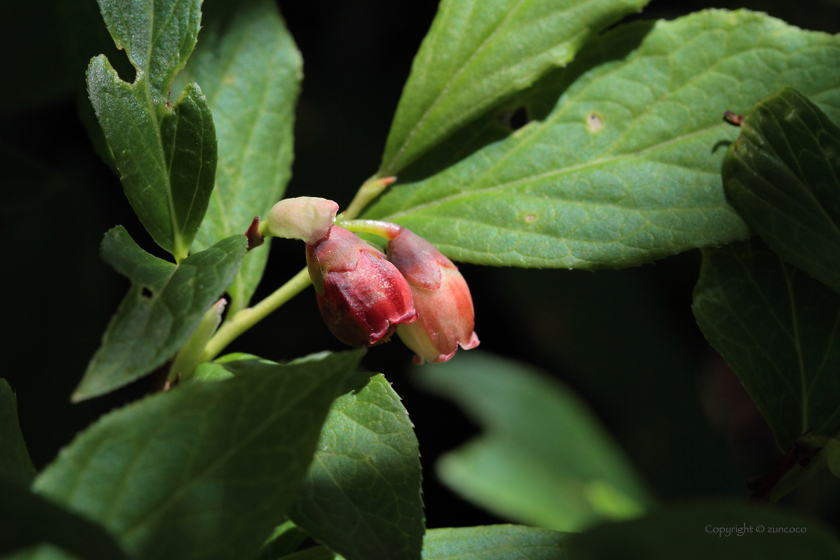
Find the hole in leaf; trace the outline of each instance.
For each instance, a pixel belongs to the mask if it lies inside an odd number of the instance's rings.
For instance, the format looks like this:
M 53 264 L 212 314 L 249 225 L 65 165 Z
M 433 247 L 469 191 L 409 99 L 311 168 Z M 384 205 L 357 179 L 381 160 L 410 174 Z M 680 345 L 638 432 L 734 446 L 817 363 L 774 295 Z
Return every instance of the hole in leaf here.
M 526 107 L 522 106 L 514 110 L 508 110 L 500 113 L 497 118 L 502 125 L 510 128 L 514 131 L 519 130 L 530 122 L 529 116 Z
M 152 292 L 149 288 L 145 287 L 143 287 L 141 293 L 142 297 L 148 298 L 152 298 L 153 297 L 153 293 Z
M 520 107 L 513 113 L 510 119 L 510 126 L 513 130 L 517 130 L 525 126 L 529 121 L 528 115 L 527 111 L 525 107 Z

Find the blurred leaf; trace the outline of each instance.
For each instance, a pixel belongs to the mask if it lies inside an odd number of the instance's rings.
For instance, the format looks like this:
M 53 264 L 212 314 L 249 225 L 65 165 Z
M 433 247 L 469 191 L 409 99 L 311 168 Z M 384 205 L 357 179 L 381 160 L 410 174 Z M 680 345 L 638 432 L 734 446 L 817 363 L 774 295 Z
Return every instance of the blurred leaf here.
M 349 393 L 336 400 L 325 424 L 312 465 L 290 515 L 291 519 L 313 537 L 348 560 L 403 559 L 420 559 L 425 527 L 421 494 L 421 472 L 418 445 L 411 423 L 399 397 L 382 375 L 376 375 L 359 391 Z
M 245 233 L 255 216 L 266 217 L 272 205 L 281 198 L 291 174 L 294 113 L 302 75 L 300 54 L 277 9 L 276 3 L 269 0 L 217 0 L 205 2 L 201 40 L 187 66 L 177 79 L 175 89 L 190 80 L 200 83 L 213 114 L 219 146 L 219 157 L 215 185 L 204 221 L 196 237 L 195 249 L 203 249 L 228 236 Z M 269 248 L 267 244 L 257 250 L 249 252 L 230 290 L 232 300 L 229 314 L 247 306 L 263 273 Z
M 85 560 L 51 545 L 44 544 L 6 556 L 0 556 L 1 560 Z
M 220 382 L 191 384 L 146 398 L 107 415 L 77 437 L 35 481 L 34 490 L 102 524 L 112 532 L 133 558 L 140 560 L 168 558 L 212 560 L 249 558 L 255 555 L 274 527 L 281 523 L 299 490 L 330 406 L 363 355 L 362 351 L 320 355 L 320 359 L 288 366 L 254 363 L 248 372 Z
M 812 428 L 816 435 L 833 436 L 840 430 L 840 404 L 836 397 L 840 389 L 840 296 L 801 270 L 787 264 L 757 238 L 705 252 L 700 278 L 694 292 L 693 311 L 702 332 L 733 369 L 770 425 L 781 448 L 787 449 L 797 436 Z
M 417 370 L 417 379 L 425 388 L 455 401 L 485 430 L 483 435 L 461 448 L 442 457 L 438 464 L 438 474 L 445 484 L 472 501 L 498 514 L 522 522 L 558 530 L 579 530 L 603 519 L 632 517 L 640 514 L 652 501 L 620 450 L 578 398 L 562 385 L 521 364 L 472 352 L 447 363 Z
M 511 525 L 498 525 L 494 526 L 436 529 L 428 531 L 424 540 L 423 560 L 563 560 L 571 557 L 567 552 L 567 535 L 550 530 Z
M 132 280 L 132 286 L 108 326 L 103 336 L 102 344 L 90 362 L 83 378 L 72 397 L 75 402 L 107 393 L 151 372 L 172 357 L 187 340 L 206 312 L 217 301 L 231 281 L 241 262 L 246 250 L 246 239 L 244 235 L 233 236 L 221 241 L 209 249 L 192 255 L 178 265 L 157 258 L 142 250 L 121 225 L 108 232 L 103 239 L 101 251 L 103 259 L 118 272 Z
M 834 71 L 840 64 L 840 37 L 802 31 L 759 13 L 706 11 L 668 22 L 624 24 L 590 42 L 567 68 L 554 72 L 504 107 L 524 107 L 535 120 L 502 140 L 487 144 L 435 176 L 393 186 L 364 216 L 398 222 L 428 239 L 453 259 L 498 266 L 599 268 L 632 266 L 696 247 L 715 246 L 748 236 L 747 226 L 726 202 L 720 172 L 724 144 L 736 138 L 737 130 L 720 120 L 725 109 L 742 112 L 770 93 L 790 84 L 809 94 L 822 109 L 840 118 L 840 74 Z M 489 114 L 475 126 L 498 127 L 499 114 Z
M 835 535 L 831 531 L 814 520 L 781 510 L 740 504 L 704 504 L 667 508 L 655 511 L 640 519 L 602 525 L 570 540 L 570 550 L 576 560 L 619 558 L 626 560 L 709 560 L 785 560 L 793 558 L 827 559 L 840 557 L 840 546 Z M 781 533 L 781 529 L 805 529 L 796 533 Z
M 840 129 L 815 105 L 794 89 L 787 88 L 755 106 L 742 124 L 740 137 L 729 149 L 723 165 L 723 175 L 726 191 L 734 207 L 771 248 L 788 262 L 802 269 L 840 293 L 840 150 Z
M 0 481 L 5 479 L 19 483 L 27 487 L 38 473 L 32 463 L 19 425 L 16 398 L 11 388 L 5 379 L 0 378 Z
M 177 262 L 186 257 L 205 213 L 214 184 L 217 154 L 214 123 L 205 99 L 198 86 L 193 84 L 185 88 L 174 105 L 169 106 L 169 93 L 175 75 L 185 64 L 195 45 L 199 27 L 201 0 L 142 0 L 126 3 L 115 0 L 99 0 L 105 22 L 117 46 L 124 49 L 137 72 L 134 84 L 122 81 L 104 54 L 94 58 L 88 68 L 87 81 L 90 98 L 112 153 L 128 199 L 144 226 L 159 245 L 174 255 Z
M 480 3 L 466 0 L 444 0 L 439 6 L 437 15 L 416 56 L 390 131 L 379 176 L 383 177 L 396 174 L 442 140 L 510 95 L 526 88 L 549 71 L 569 63 L 586 40 L 630 13 L 639 11 L 649 0 L 603 0 L 599 2 L 584 0 L 551 0 L 540 2 L 524 2 L 517 0 L 493 0 Z
M 218 381 L 230 378 L 234 375 L 226 369 L 223 365 L 212 362 L 206 362 L 199 365 L 196 371 L 193 379 L 201 382 L 214 381 Z
M 30 492 L 28 488 L 9 481 L 0 477 L 0 494 L 3 498 L 0 502 L 0 554 L 11 552 L 43 543 L 51 543 L 76 555 L 83 560 L 127 560 L 127 556 L 120 548 L 112 536 L 100 526 Z

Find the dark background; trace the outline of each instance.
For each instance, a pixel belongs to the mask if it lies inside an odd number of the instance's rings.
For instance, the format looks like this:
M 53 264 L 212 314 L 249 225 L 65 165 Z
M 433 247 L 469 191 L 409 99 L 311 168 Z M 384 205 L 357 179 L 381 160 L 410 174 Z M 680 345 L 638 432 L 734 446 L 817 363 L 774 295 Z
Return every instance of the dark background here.
M 78 116 L 71 83 L 81 75 L 63 65 L 65 21 L 56 13 L 57 0 L 5 0 L 0 8 L 0 290 L 0 373 L 16 390 L 22 429 L 37 468 L 43 467 L 78 432 L 104 412 L 146 393 L 146 380 L 106 397 L 71 406 L 69 399 L 129 283 L 98 259 L 98 245 L 105 230 L 122 223 L 146 250 L 156 249 L 129 207 L 116 176 L 96 156 Z M 577 389 L 617 438 L 658 497 L 668 502 L 722 495 L 746 497 L 745 477 L 767 474 L 781 456 L 761 416 L 732 373 L 702 337 L 690 313 L 691 292 L 699 270 L 700 254 L 696 250 L 639 268 L 592 273 L 578 271 L 498 269 L 467 265 L 460 267 L 473 289 L 481 349 L 532 363 Z M 324 196 L 346 205 L 360 184 L 377 169 L 390 122 L 415 53 L 434 16 L 437 1 L 334 0 L 280 1 L 279 6 L 304 58 L 304 79 L 296 126 L 296 157 L 287 194 Z M 424 470 L 424 494 L 428 527 L 477 525 L 502 521 L 459 499 L 436 482 L 433 461 L 479 431 L 452 405 L 418 390 L 410 380 L 410 351 L 397 342 L 370 351 L 365 364 L 385 373 L 403 399 L 417 430 Z M 320 321 L 312 292 L 305 292 L 230 347 L 280 361 L 324 349 L 343 349 Z M 654 0 L 641 17 L 671 18 L 706 7 L 747 7 L 764 11 L 804 28 L 835 33 L 840 25 L 840 2 L 833 0 L 716 2 Z M 792 507 L 819 515 L 831 523 L 840 522 L 840 483 L 825 474 L 806 484 L 785 500 Z M 302 245 L 277 239 L 257 300 L 271 292 L 304 265 Z

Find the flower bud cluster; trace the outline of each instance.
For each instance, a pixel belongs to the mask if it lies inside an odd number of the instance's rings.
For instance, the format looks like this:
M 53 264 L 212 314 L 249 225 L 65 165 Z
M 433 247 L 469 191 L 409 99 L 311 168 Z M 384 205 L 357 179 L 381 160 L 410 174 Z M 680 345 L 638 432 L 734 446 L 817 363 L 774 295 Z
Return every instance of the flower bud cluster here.
M 318 305 L 327 326 L 338 339 L 351 346 L 374 346 L 388 341 L 395 332 L 415 354 L 415 362 L 444 362 L 450 359 L 460 346 L 464 349 L 474 348 L 480 343 L 474 331 L 474 310 L 468 286 L 456 266 L 430 243 L 407 229 L 387 222 L 365 222 L 364 230 L 379 234 L 387 239 L 387 256 L 351 231 L 333 223 L 337 207 L 333 201 L 303 197 L 280 202 L 272 209 L 266 230 L 269 235 L 300 238 L 306 241 L 307 268 L 315 288 Z

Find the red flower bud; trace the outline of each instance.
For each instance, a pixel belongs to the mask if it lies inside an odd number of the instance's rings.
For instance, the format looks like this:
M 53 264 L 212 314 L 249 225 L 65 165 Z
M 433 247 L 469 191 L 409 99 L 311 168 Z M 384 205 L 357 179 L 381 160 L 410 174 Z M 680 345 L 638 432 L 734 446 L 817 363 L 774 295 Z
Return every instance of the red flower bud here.
M 459 344 L 464 350 L 478 346 L 479 340 L 474 331 L 474 309 L 468 286 L 456 266 L 430 243 L 407 229 L 403 229 L 401 233 L 388 243 L 388 257 L 408 281 L 418 315 L 418 320 L 410 325 L 401 325 L 396 332 L 406 345 L 415 352 L 415 362 L 422 364 L 424 360 L 432 362 L 446 362 L 455 354 Z
M 306 254 L 309 273 L 315 287 L 318 306 L 328 327 L 338 339 L 347 344 L 356 347 L 376 345 L 388 341 L 398 324 L 414 321 L 417 315 L 412 303 L 411 291 L 405 279 L 380 251 L 365 242 L 353 233 L 339 226 L 333 226 L 323 238 L 312 244 L 307 244 Z

